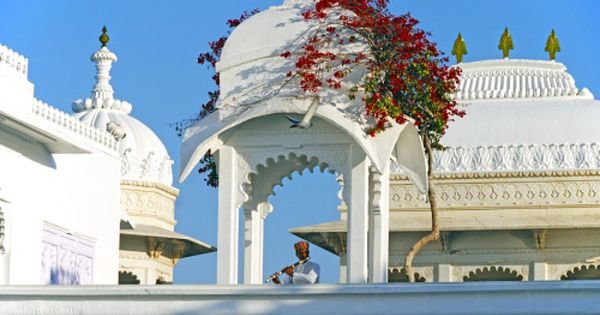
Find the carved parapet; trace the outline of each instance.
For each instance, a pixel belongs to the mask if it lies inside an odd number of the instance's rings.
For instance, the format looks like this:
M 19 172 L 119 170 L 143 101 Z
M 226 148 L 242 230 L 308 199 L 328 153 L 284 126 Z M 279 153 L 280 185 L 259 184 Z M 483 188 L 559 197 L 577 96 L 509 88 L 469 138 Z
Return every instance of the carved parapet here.
M 3 45 L 0 45 L 0 67 L 3 67 L 14 73 L 18 76 L 26 80 L 28 73 L 28 60 L 23 56 L 7 47 Z
M 101 130 L 90 126 L 83 123 L 74 117 L 51 106 L 39 100 L 34 100 L 33 102 L 32 111 L 33 115 L 44 120 L 57 127 L 89 141 L 91 141 L 104 147 L 113 152 L 116 152 L 118 148 L 117 142 L 113 136 L 105 130 Z

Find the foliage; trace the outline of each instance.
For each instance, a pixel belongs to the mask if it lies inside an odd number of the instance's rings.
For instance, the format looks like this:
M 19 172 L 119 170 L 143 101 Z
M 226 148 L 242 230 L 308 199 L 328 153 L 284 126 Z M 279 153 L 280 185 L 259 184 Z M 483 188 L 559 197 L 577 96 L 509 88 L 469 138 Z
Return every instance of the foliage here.
M 208 43 L 210 50 L 205 52 L 200 53 L 197 59 L 197 63 L 201 65 L 205 64 L 215 72 L 211 78 L 216 84 L 216 89 L 208 92 L 208 100 L 202 104 L 199 113 L 193 118 L 182 120 L 173 124 L 178 135 L 180 138 L 188 127 L 212 113 L 216 110 L 216 105 L 220 95 L 220 91 L 219 87 L 220 83 L 219 75 L 216 71 L 216 64 L 220 58 L 221 53 L 225 43 L 232 30 L 239 25 L 245 20 L 259 12 L 258 8 L 251 11 L 245 11 L 236 19 L 229 19 L 226 23 L 229 28 L 227 35 L 222 36 L 216 40 Z M 210 151 L 198 162 L 201 166 L 198 171 L 200 173 L 207 173 L 205 181 L 210 187 L 218 187 L 218 176 L 215 159 Z

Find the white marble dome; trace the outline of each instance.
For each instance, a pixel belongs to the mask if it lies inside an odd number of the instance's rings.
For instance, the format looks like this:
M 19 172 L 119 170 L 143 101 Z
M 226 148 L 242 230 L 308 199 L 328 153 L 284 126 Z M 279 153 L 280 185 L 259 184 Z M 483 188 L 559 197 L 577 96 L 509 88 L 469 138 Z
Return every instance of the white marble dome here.
M 96 77 L 97 81 L 92 91 L 91 97 L 84 100 L 76 100 L 73 104 L 72 108 L 75 113 L 75 117 L 85 124 L 104 130 L 113 129 L 113 133 L 118 141 L 119 151 L 122 161 L 121 173 L 122 179 L 149 182 L 155 182 L 170 186 L 172 185 L 172 161 L 163 143 L 151 129 L 135 118 L 129 115 L 133 106 L 128 102 L 114 99 L 113 90 L 109 83 L 110 77 L 110 70 L 112 63 L 116 61 L 117 57 L 105 47 L 103 47 L 91 56 L 91 60 L 95 62 L 98 73 Z
M 99 129 L 106 129 L 108 122 L 114 122 L 120 126 L 125 135 L 123 139 L 119 140 L 119 151 L 122 161 L 121 173 L 122 179 L 152 182 L 158 182 L 167 185 L 172 185 L 172 161 L 163 143 L 151 129 L 135 118 L 120 110 L 106 109 L 88 109 L 75 114 L 75 117 L 84 123 Z
M 576 87 L 574 79 L 563 64 L 555 61 L 501 59 L 458 64 L 463 71 L 456 99 L 467 115 L 452 122 L 441 142 L 448 147 L 446 151 L 436 153 L 434 166 L 437 172 L 490 172 L 541 171 L 567 169 L 600 169 L 600 104 L 586 88 L 580 90 Z

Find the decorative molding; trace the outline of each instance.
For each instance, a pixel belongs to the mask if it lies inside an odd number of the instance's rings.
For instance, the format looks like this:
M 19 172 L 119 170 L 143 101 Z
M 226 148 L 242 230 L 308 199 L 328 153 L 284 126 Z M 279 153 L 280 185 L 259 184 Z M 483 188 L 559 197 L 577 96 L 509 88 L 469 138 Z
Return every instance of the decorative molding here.
M 600 179 L 594 180 L 575 180 L 567 181 L 542 178 L 529 178 L 528 181 L 478 182 L 450 182 L 440 181 L 435 183 L 439 206 L 443 208 L 474 206 L 478 207 L 485 206 L 508 206 L 512 207 L 538 205 L 597 205 L 600 201 Z M 390 190 L 390 208 L 427 208 L 427 205 L 414 185 L 407 182 L 402 184 L 392 183 Z
M 547 232 L 549 230 L 545 229 L 540 229 L 542 230 L 534 230 L 532 231 L 535 245 L 537 250 L 541 250 L 545 249 Z
M 433 167 L 438 176 L 444 176 L 439 173 L 505 172 L 526 171 L 548 171 L 563 172 L 567 170 L 577 170 L 584 169 L 597 171 L 600 167 L 600 143 L 583 143 L 579 144 L 538 144 L 466 147 L 449 147 L 442 151 L 434 151 Z M 402 174 L 401 168 L 393 163 L 392 173 Z
M 121 155 L 121 176 L 125 179 L 133 181 L 142 181 L 162 183 L 166 181 L 170 181 L 171 173 L 171 169 L 173 162 L 168 156 L 157 156 L 155 152 L 151 151 L 144 157 L 139 157 L 131 154 L 131 149 L 127 148 Z
M 458 90 L 455 96 L 458 101 L 470 100 L 489 99 L 560 97 L 576 96 L 578 91 L 573 78 L 562 64 L 543 61 L 507 60 L 470 63 L 460 66 L 463 70 Z
M 126 209 L 129 214 L 135 214 L 156 215 L 170 224 L 174 224 L 175 198 L 162 194 L 159 192 L 148 191 L 130 190 L 128 186 L 127 188 L 121 188 L 121 205 Z
M 161 241 L 159 241 L 151 237 L 147 237 L 147 253 L 150 258 L 155 258 L 155 259 L 160 257 L 165 249 L 165 243 Z
M 118 151 L 118 144 L 114 137 L 110 133 L 105 130 L 101 130 L 85 124 L 81 122 L 76 118 L 35 98 L 32 107 L 32 111 L 33 115 L 46 121 L 57 127 L 98 144 L 112 151 Z
M 10 69 L 15 73 L 25 79 L 27 79 L 28 71 L 28 59 L 22 55 L 12 50 L 6 46 L 0 44 L 0 65 L 6 66 Z
M 150 182 L 138 180 L 134 180 L 122 179 L 121 182 L 121 186 L 130 186 L 134 189 L 138 187 L 143 188 L 152 189 L 156 189 L 167 194 L 171 196 L 175 199 L 179 195 L 179 191 L 177 188 L 173 187 L 157 182 Z M 130 187 L 124 187 L 126 189 Z

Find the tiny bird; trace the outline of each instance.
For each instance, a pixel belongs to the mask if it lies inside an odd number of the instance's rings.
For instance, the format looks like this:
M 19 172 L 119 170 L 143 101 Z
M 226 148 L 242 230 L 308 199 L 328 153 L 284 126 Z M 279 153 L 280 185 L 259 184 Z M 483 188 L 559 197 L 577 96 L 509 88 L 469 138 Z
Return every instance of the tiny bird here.
M 317 108 L 319 104 L 318 99 L 315 99 L 311 104 L 309 108 L 301 120 L 296 119 L 287 115 L 286 114 L 286 118 L 293 124 L 289 127 L 292 128 L 298 128 L 305 129 L 309 128 L 313 126 L 312 122 L 312 118 L 316 112 Z

